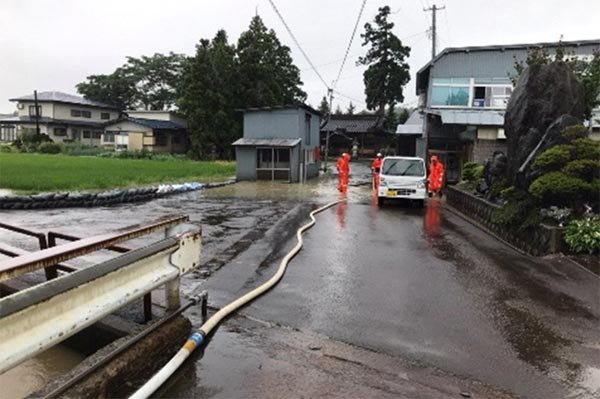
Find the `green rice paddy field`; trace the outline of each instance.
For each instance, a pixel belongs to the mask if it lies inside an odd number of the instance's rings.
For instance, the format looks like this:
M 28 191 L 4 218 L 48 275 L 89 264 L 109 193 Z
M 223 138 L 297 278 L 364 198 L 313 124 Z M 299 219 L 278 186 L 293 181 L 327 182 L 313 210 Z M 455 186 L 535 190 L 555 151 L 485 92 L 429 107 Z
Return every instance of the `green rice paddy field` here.
M 20 153 L 0 153 L 0 188 L 24 192 L 66 191 L 106 189 L 117 187 L 130 187 L 156 184 L 188 181 L 207 182 L 227 179 L 235 176 L 235 162 L 223 161 L 159 160 L 146 160 L 56 155 Z

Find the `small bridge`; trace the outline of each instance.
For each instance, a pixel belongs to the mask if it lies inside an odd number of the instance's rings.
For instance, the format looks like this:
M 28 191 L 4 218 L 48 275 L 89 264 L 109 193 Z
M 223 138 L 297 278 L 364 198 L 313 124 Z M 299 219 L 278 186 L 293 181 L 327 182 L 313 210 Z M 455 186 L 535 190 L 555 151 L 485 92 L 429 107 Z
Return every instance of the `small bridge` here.
M 161 287 L 165 288 L 167 310 L 175 310 L 180 306 L 179 283 L 181 276 L 199 265 L 201 250 L 201 231 L 199 227 L 187 224 L 187 216 L 174 216 L 160 219 L 148 224 L 132 226 L 113 232 L 86 238 L 81 238 L 57 232 L 42 233 L 0 223 L 0 228 L 37 238 L 40 251 L 30 252 L 0 243 L 0 253 L 10 257 L 0 262 L 0 283 L 3 292 L 10 293 L 0 299 L 0 373 L 59 343 L 124 306 L 143 297 L 145 320 L 152 318 L 150 292 Z M 100 250 L 109 250 L 121 254 L 106 261 L 82 269 L 65 262 Z M 140 248 L 132 249 L 118 244 L 161 230 L 165 231 L 164 238 Z M 19 290 L 18 276 L 45 269 L 45 282 Z M 57 246 L 57 240 L 65 240 L 69 242 Z

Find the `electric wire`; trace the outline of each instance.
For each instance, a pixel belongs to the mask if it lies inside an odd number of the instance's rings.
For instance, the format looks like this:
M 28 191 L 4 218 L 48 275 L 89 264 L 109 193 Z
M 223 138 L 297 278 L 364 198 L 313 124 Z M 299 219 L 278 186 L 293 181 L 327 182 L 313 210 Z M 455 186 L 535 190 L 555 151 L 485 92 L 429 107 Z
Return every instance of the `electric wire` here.
M 312 211 L 309 215 L 311 220 L 296 231 L 297 243 L 286 255 L 281 261 L 278 270 L 269 280 L 258 287 L 235 300 L 222 308 L 211 317 L 195 332 L 191 335 L 182 347 L 171 359 L 168 363 L 164 366 L 129 398 L 133 399 L 145 399 L 149 397 L 171 376 L 194 350 L 202 345 L 204 338 L 210 334 L 222 321 L 226 317 L 241 307 L 252 301 L 273 287 L 280 281 L 284 274 L 291 259 L 299 252 L 303 245 L 302 233 L 315 225 L 316 221 L 315 215 L 345 200 L 337 200 Z
M 345 54 L 336 78 L 333 82 L 332 89 L 336 89 L 335 88 L 340 77 L 344 67 L 350 50 L 357 30 L 358 25 L 362 16 L 365 6 L 367 0 L 363 0 L 362 4 L 351 35 L 348 45 L 346 49 Z
M 315 73 L 328 90 L 330 89 L 329 85 L 326 82 L 316 68 L 306 53 L 302 48 L 300 44 L 286 22 L 281 13 L 280 13 L 273 0 L 268 0 L 277 15 L 288 32 L 294 42 L 300 51 Z

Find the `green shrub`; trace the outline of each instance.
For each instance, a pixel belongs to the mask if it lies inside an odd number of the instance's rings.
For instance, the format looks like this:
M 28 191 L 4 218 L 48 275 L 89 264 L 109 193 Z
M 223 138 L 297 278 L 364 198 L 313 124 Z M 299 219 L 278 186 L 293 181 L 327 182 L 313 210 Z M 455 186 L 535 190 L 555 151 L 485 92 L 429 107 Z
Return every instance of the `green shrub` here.
M 77 156 L 96 156 L 106 152 L 115 151 L 112 149 L 101 147 L 85 146 L 78 142 L 73 142 L 71 143 L 66 143 L 62 145 L 61 152 L 66 155 Z
M 597 217 L 578 220 L 574 220 L 570 222 L 565 230 L 564 239 L 571 251 L 578 253 L 586 252 L 590 254 L 600 251 L 600 218 L 596 216 Z
M 472 182 L 477 181 L 482 178 L 484 166 L 473 162 L 463 164 L 462 180 L 468 182 Z
M 592 159 L 583 159 L 579 160 L 575 160 L 568 163 L 564 169 L 564 172 L 569 175 L 580 178 L 588 182 L 590 182 L 594 179 L 600 178 L 600 159 L 590 160 Z
M 19 136 L 19 138 L 14 143 L 21 151 L 28 152 L 36 152 L 38 147 L 42 143 L 49 142 L 53 142 L 47 134 L 36 134 L 35 129 L 25 129 Z
M 51 142 L 44 142 L 40 144 L 39 143 L 38 149 L 37 147 L 38 152 L 42 153 L 53 154 L 57 154 L 61 152 L 61 145 L 57 143 Z
M 568 142 L 571 142 L 577 139 L 585 138 L 589 136 L 589 131 L 585 126 L 581 125 L 573 125 L 565 128 L 562 133 L 563 138 Z
M 560 206 L 563 205 L 571 205 L 575 202 L 588 199 L 591 195 L 592 191 L 592 186 L 583 180 L 566 174 L 562 172 L 550 172 L 539 177 L 529 186 L 529 193 L 542 202 L 542 204 L 549 206 L 554 205 Z
M 532 166 L 534 169 L 546 172 L 559 170 L 565 166 L 571 159 L 572 155 L 572 149 L 570 145 L 557 145 L 546 150 L 536 157 Z
M 6 145 L 0 145 L 0 153 L 10 153 L 14 152 L 14 150 L 12 146 Z
M 541 217 L 538 211 L 538 207 L 536 201 L 529 195 L 526 192 L 520 191 L 512 187 L 501 191 L 505 193 L 507 202 L 499 209 L 493 212 L 490 219 L 493 223 L 519 230 L 538 225 L 541 221 Z
M 577 160 L 586 159 L 590 159 L 594 160 L 596 159 L 600 159 L 600 142 L 592 140 L 589 138 L 580 139 L 574 140 L 571 144 L 573 147 L 572 159 L 579 159 Z

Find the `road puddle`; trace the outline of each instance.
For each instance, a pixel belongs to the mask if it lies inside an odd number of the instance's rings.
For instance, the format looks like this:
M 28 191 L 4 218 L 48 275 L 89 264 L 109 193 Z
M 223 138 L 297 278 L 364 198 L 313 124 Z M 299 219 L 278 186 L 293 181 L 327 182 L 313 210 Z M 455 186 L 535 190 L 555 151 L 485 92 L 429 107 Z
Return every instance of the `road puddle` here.
M 49 349 L 35 357 L 28 360 L 0 375 L 0 386 L 2 390 L 1 398 L 12 399 L 16 399 L 23 398 L 40 389 L 52 379 L 70 370 L 82 361 L 84 357 L 71 349 L 59 345 Z

